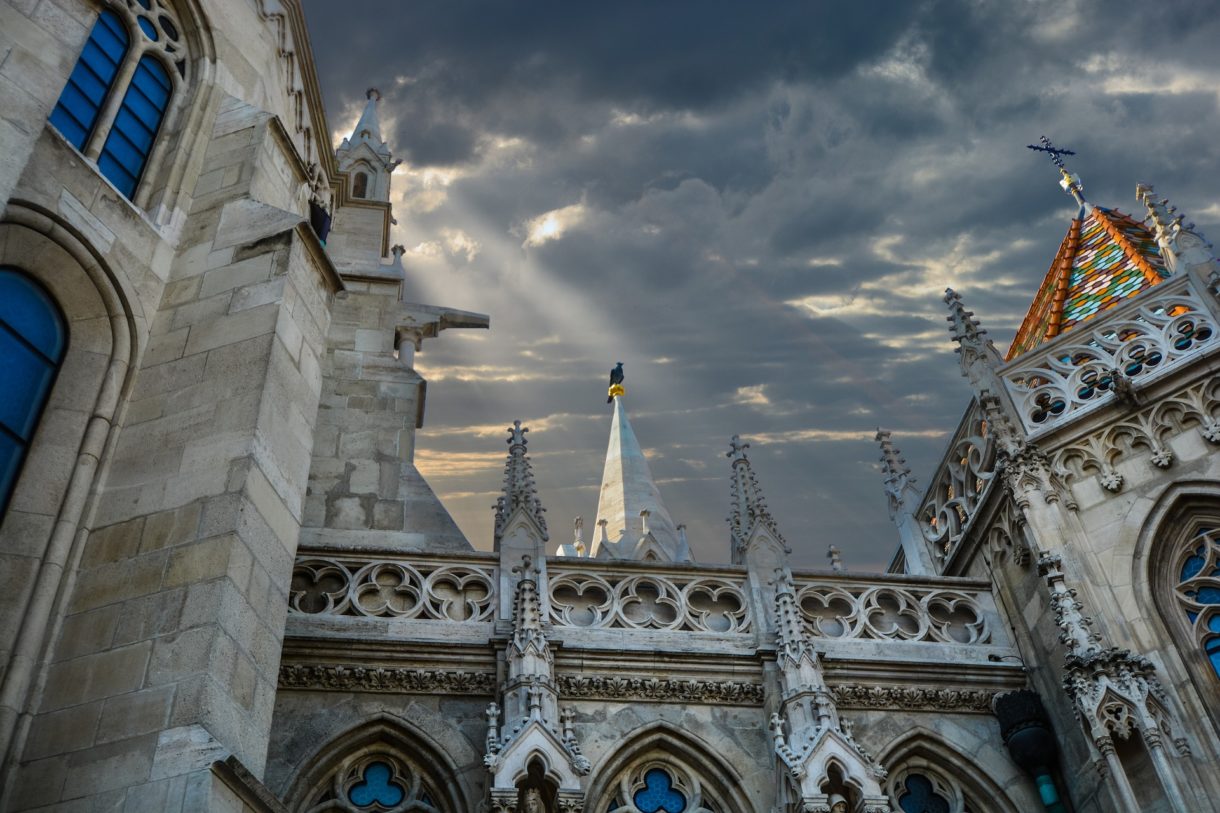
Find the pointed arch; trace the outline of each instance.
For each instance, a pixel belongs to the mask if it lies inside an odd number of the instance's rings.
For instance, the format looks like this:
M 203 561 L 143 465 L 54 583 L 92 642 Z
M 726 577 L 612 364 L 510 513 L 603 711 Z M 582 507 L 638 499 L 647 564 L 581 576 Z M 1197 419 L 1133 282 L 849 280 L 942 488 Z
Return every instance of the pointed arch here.
M 605 755 L 592 770 L 584 813 L 608 813 L 621 810 L 632 811 L 636 809 L 630 797 L 643 788 L 656 788 L 662 792 L 660 784 L 668 780 L 671 789 L 688 797 L 688 807 L 683 813 L 710 810 L 720 813 L 761 813 L 743 790 L 743 778 L 739 770 L 714 747 L 691 732 L 663 720 L 641 726 L 624 737 L 618 749 Z M 652 770 L 667 773 L 665 780 L 654 773 L 650 784 L 649 775 Z
M 0 597 L 0 615 L 14 620 L 0 629 L 0 647 L 9 651 L 11 666 L 0 680 L 0 700 L 5 707 L 25 712 L 35 686 L 48 669 L 52 645 L 68 611 L 65 584 L 70 586 L 85 539 L 81 532 L 82 517 L 88 516 L 97 493 L 98 473 L 106 468 L 115 417 L 131 383 L 137 325 L 145 319 L 121 281 L 91 241 L 58 214 L 23 200 L 12 199 L 0 225 L 0 264 L 16 268 L 41 284 L 62 313 L 70 339 L 60 363 L 61 373 L 50 388 L 21 473 L 0 521 L 0 565 L 18 588 Z M 26 729 L 17 728 L 15 715 L 0 726 L 0 753 L 19 754 Z M 12 775 L 0 776 L 0 785 L 5 785 Z
M 347 730 L 325 743 L 303 761 L 285 798 L 286 806 L 295 812 L 363 809 L 350 803 L 352 790 L 363 790 L 363 782 L 375 791 L 389 786 L 402 792 L 402 802 L 419 802 L 412 810 L 458 813 L 476 809 L 478 798 L 451 758 L 427 732 L 398 717 L 382 713 Z
M 1174 644 L 1163 653 L 1170 684 L 1192 684 L 1197 693 L 1197 703 L 1186 690 L 1177 695 L 1187 708 L 1186 722 L 1197 719 L 1211 722 L 1208 739 L 1220 732 L 1220 555 L 1220 484 L 1212 480 L 1191 480 L 1174 483 L 1161 494 L 1148 515 L 1137 539 L 1132 562 L 1132 580 L 1139 605 L 1156 607 L 1154 626 L 1161 626 L 1162 638 Z
M 1013 801 L 1006 791 L 1012 789 L 1017 782 L 1029 783 L 1014 765 L 1005 761 L 1005 767 L 1010 768 L 1010 779 L 999 785 L 995 770 L 984 771 L 975 761 L 978 756 L 964 753 L 935 732 L 921 726 L 915 726 L 895 739 L 884 748 L 878 761 L 887 768 L 886 790 L 895 811 L 903 811 L 900 801 L 905 793 L 919 792 L 923 789 L 916 783 L 907 783 L 913 777 L 925 777 L 929 791 L 947 800 L 951 813 L 1014 813 L 1037 808 L 1028 806 L 1037 802 L 1036 797 Z

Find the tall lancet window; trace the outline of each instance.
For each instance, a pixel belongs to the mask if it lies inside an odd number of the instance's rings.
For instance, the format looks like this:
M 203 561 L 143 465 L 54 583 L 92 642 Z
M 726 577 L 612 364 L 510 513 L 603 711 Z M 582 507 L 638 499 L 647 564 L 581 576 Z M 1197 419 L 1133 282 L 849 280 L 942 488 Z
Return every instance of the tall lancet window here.
M 30 278 L 14 269 L 0 266 L 0 517 L 4 514 L 66 348 L 67 331 L 59 309 L 46 291 Z
M 180 24 L 164 0 L 126 0 L 102 11 L 50 117 L 50 123 L 77 149 L 96 162 L 100 171 L 125 197 L 133 198 L 150 158 L 178 82 L 186 77 L 187 55 Z
M 353 182 L 353 197 L 360 198 L 368 198 L 368 175 L 364 172 L 357 172 L 354 177 Z
M 1176 573 L 1178 581 L 1176 592 L 1178 601 L 1191 629 L 1195 643 L 1201 648 L 1214 673 L 1220 678 L 1220 528 L 1210 527 L 1202 529 L 1178 551 L 1179 564 Z

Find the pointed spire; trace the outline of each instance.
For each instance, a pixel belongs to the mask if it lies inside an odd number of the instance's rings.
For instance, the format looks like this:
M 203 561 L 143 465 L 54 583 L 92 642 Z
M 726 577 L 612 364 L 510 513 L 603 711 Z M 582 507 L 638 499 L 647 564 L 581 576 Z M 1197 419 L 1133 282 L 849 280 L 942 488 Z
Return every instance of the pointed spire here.
M 816 654 L 811 645 L 804 621 L 796 601 L 794 584 L 791 573 L 783 568 L 776 568 L 773 581 L 776 598 L 776 629 L 781 661 L 786 659 L 796 663 L 807 657 L 816 660 Z
M 369 88 L 366 92 L 367 101 L 363 112 L 354 129 L 349 141 L 353 143 L 363 140 L 369 142 L 375 150 L 383 144 L 378 113 L 378 103 L 381 98 L 380 92 L 375 88 Z
M 788 547 L 768 507 L 760 485 L 746 454 L 749 444 L 740 440 L 740 435 L 734 435 L 730 442 L 730 451 L 725 455 L 732 460 L 730 492 L 731 512 L 728 518 L 732 548 L 731 555 L 734 562 L 739 563 L 752 533 L 759 524 L 763 525 L 788 552 Z
M 513 568 L 512 572 L 520 576 L 515 598 L 513 622 L 514 626 L 514 640 L 518 648 L 524 650 L 528 645 L 533 644 L 541 649 L 546 648 L 546 639 L 542 632 L 542 616 L 537 589 L 537 571 L 530 556 L 526 555 L 522 557 L 522 564 Z
M 597 514 L 597 523 L 601 529 L 600 537 L 594 541 L 590 556 L 597 556 L 604 547 L 613 558 L 633 558 L 639 541 L 649 533 L 671 561 L 690 561 L 689 549 L 682 544 L 672 519 L 664 505 L 646 459 L 628 419 L 623 396 L 613 397 L 614 411 L 604 467 Z
M 538 495 L 530 461 L 526 453 L 527 440 L 525 436 L 529 429 L 521 427 L 521 421 L 516 420 L 511 428 L 507 429 L 509 450 L 505 466 L 502 495 L 498 498 L 495 509 L 494 539 L 498 544 L 512 515 L 522 509 L 536 523 L 544 541 L 548 539 L 546 523 L 543 514 L 545 510 Z

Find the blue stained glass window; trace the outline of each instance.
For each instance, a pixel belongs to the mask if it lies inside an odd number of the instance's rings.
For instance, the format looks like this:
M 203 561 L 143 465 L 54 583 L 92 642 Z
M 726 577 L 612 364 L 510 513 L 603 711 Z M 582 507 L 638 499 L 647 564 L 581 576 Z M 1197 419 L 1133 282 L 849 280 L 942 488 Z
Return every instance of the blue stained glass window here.
M 936 793 L 932 782 L 923 775 L 913 774 L 908 776 L 904 783 L 905 792 L 900 795 L 898 801 L 903 813 L 950 813 L 950 805 L 948 799 Z
M 100 111 L 128 48 L 129 38 L 125 25 L 114 12 L 107 10 L 101 13 L 91 32 L 79 59 L 50 117 L 50 121 L 78 150 L 83 148 L 96 123 Z
M 401 803 L 405 797 L 405 791 L 392 781 L 393 771 L 388 764 L 381 762 L 373 762 L 365 768 L 361 781 L 352 787 L 348 794 L 351 803 L 359 807 L 368 807 L 377 804 L 384 808 L 391 808 Z
M 1183 565 L 1180 575 L 1180 581 L 1185 581 L 1192 578 L 1197 575 L 1203 567 L 1205 562 L 1203 546 L 1199 546 Z
M 674 788 L 672 777 L 662 769 L 654 768 L 647 771 L 644 776 L 645 787 L 634 794 L 633 801 L 636 807 L 644 813 L 683 813 L 687 806 L 686 797 Z
M 66 329 L 58 308 L 42 287 L 16 270 L 0 266 L 0 516 L 4 512 L 16 482 L 19 470 L 33 437 L 41 413 L 66 347 Z
M 133 194 L 152 148 L 153 142 L 168 103 L 172 87 L 169 74 L 159 60 L 151 56 L 145 56 L 139 61 L 116 118 L 98 160 L 100 170 L 129 199 Z

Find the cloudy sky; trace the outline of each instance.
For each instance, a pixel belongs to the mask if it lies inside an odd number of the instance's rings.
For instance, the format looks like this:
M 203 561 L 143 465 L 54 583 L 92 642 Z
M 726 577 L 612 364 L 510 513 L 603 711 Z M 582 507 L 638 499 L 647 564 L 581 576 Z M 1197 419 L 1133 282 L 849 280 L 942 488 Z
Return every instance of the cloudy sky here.
M 1094 202 L 1133 212 L 1135 183 L 1150 181 L 1215 240 L 1220 232 L 1220 18 L 1205 1 L 1132 3 L 1095 0 L 845 3 L 610 2 L 305 1 L 330 123 L 338 139 L 351 130 L 369 85 L 381 88 L 384 135 L 404 162 L 394 174 L 395 241 L 406 246 L 412 298 L 492 315 L 491 331 L 451 331 L 427 343 L 416 364 L 431 383 L 417 461 L 475 546 L 488 549 L 509 421 L 519 417 L 531 427 L 530 446 L 554 542 L 569 541 L 572 517 L 594 518 L 609 421 L 604 388 L 611 363 L 624 360 L 631 417 L 675 521 L 687 523 L 697 557 L 727 561 L 727 439 L 736 432 L 752 440 L 751 459 L 799 565 L 822 566 L 828 544 L 839 545 L 849 568 L 882 568 L 895 550 L 871 437 L 878 425 L 889 428 L 925 484 L 970 395 L 948 341 L 941 293 L 952 284 L 1005 348 L 1063 237 L 1074 209 L 1048 161 L 1024 148 L 1044 133 L 1080 154 L 1070 162 Z

